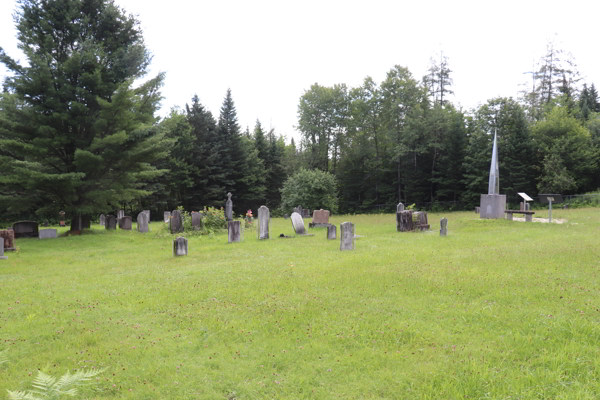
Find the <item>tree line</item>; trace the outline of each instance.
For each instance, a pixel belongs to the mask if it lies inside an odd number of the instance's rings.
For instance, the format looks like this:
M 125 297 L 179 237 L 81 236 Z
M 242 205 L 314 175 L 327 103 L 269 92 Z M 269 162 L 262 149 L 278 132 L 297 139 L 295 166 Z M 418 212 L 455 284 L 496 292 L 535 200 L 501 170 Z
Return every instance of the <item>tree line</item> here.
M 13 73 L 4 80 L 0 104 L 0 204 L 5 220 L 55 218 L 59 209 L 70 215 L 93 215 L 123 208 L 133 211 L 152 209 L 154 214 L 180 206 L 195 212 L 206 206 L 222 207 L 228 192 L 232 192 L 237 215 L 266 204 L 274 213 L 288 212 L 294 201 L 306 201 L 305 207 L 330 207 L 342 213 L 375 211 L 379 205 L 402 202 L 427 206 L 449 202 L 461 208 L 477 205 L 480 193 L 486 193 L 493 132 L 498 134 L 501 191 L 514 203 L 517 191 L 579 193 L 600 188 L 600 103 L 595 85 L 582 82 L 572 58 L 550 42 L 545 55 L 531 73 L 531 82 L 516 98 L 493 98 L 474 110 L 465 111 L 452 104 L 453 84 L 449 60 L 442 52 L 432 59 L 427 75 L 417 80 L 406 67 L 395 65 L 379 83 L 367 76 L 359 87 L 313 85 L 299 97 L 297 128 L 302 140 L 286 143 L 285 136 L 256 122 L 252 130 L 240 126 L 231 89 L 227 90 L 217 119 L 195 94 L 184 107 L 174 108 L 166 118 L 156 118 L 164 77 L 162 73 L 143 81 L 151 60 L 138 20 L 108 0 L 58 0 L 51 2 L 23 0 L 15 15 L 20 47 L 27 59 L 27 66 L 14 61 L 0 46 L 0 61 Z

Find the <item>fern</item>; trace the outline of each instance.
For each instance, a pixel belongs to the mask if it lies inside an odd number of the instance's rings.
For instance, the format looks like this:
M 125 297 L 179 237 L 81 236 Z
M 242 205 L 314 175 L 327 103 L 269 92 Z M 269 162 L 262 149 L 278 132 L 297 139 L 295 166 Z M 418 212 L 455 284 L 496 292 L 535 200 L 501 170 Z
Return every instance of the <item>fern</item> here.
M 81 370 L 72 374 L 68 371 L 58 379 L 55 377 L 39 371 L 37 376 L 32 383 L 34 390 L 24 391 L 8 391 L 10 400 L 39 400 L 58 399 L 62 396 L 69 396 L 74 397 L 77 393 L 76 387 L 91 379 L 105 370 Z

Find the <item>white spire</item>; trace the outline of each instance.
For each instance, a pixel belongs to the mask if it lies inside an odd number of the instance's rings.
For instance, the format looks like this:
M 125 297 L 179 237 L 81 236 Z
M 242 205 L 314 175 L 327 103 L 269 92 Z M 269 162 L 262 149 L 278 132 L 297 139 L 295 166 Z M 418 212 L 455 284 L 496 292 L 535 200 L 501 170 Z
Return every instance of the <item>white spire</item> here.
M 493 194 L 499 194 L 499 176 L 498 157 L 497 146 L 496 133 L 495 129 L 494 137 L 492 158 L 491 162 L 489 178 L 488 190 L 488 194 L 492 195 Z

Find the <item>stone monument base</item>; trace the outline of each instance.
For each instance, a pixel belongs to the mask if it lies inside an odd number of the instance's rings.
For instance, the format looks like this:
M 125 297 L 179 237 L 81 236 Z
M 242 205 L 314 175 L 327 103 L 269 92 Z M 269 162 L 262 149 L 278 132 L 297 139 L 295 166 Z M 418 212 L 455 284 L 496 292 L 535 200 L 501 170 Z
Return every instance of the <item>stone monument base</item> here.
M 482 194 L 480 202 L 480 218 L 485 219 L 504 219 L 504 212 L 506 208 L 506 195 L 495 195 L 497 194 L 490 195 Z

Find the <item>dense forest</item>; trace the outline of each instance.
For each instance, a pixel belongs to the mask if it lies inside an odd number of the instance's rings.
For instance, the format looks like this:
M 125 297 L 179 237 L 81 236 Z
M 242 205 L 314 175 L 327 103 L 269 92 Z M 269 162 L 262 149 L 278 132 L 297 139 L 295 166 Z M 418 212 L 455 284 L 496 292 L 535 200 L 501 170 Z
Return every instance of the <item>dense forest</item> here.
M 224 87 L 225 96 L 218 117 L 205 108 L 197 95 L 162 119 L 156 117 L 164 74 L 142 81 L 151 59 L 137 21 L 109 1 L 70 1 L 40 2 L 24 0 L 16 16 L 20 47 L 29 61 L 26 67 L 16 62 L 0 48 L 0 60 L 12 74 L 4 80 L 0 103 L 0 208 L 4 214 L 2 220 L 56 218 L 59 209 L 73 215 L 106 213 L 121 208 L 134 212 L 149 208 L 155 216 L 180 206 L 190 211 L 209 206 L 222 207 L 229 191 L 233 194 L 234 211 L 239 214 L 266 204 L 275 214 L 289 211 L 291 199 L 284 193 L 311 191 L 310 185 L 292 187 L 293 176 L 319 171 L 335 196 L 325 204 L 301 204 L 310 207 L 328 207 L 339 213 L 391 211 L 398 201 L 424 208 L 468 209 L 478 203 L 480 194 L 486 193 L 493 134 L 497 132 L 500 169 L 500 192 L 508 196 L 508 202 L 517 202 L 516 192 L 576 194 L 600 189 L 600 100 L 595 84 L 581 79 L 573 57 L 550 41 L 525 90 L 515 90 L 514 98 L 483 99 L 479 108 L 465 111 L 449 101 L 453 92 L 451 61 L 442 53 L 434 56 L 426 76 L 416 78 L 406 66 L 394 65 L 381 83 L 367 76 L 358 88 L 341 83 L 330 87 L 314 84 L 299 97 L 297 129 L 302 140 L 288 142 L 282 133 L 265 129 L 258 119 L 252 129 L 242 129 L 238 121 L 233 91 Z

